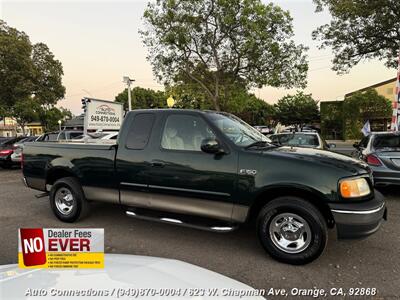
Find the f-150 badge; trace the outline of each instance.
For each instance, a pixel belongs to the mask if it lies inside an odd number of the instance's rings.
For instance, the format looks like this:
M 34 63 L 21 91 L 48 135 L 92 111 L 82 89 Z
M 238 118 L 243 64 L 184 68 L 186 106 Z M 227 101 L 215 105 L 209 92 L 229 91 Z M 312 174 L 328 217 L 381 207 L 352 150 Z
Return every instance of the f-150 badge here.
M 239 172 L 239 174 L 243 175 L 247 175 L 254 176 L 257 174 L 257 170 L 245 169 L 240 169 Z

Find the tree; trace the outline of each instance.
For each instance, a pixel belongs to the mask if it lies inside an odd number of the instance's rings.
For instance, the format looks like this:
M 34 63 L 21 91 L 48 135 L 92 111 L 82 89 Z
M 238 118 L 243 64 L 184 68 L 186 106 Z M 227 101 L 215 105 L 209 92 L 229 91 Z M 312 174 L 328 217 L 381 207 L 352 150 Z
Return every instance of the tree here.
M 131 90 L 132 108 L 133 109 L 156 108 L 163 108 L 167 107 L 166 101 L 168 97 L 164 92 L 160 91 L 156 91 L 151 89 L 147 89 L 139 87 L 136 87 Z M 125 110 L 128 106 L 128 93 L 126 88 L 124 91 L 118 94 L 115 98 L 115 102 L 123 103 Z
M 246 88 L 265 86 L 284 87 L 305 86 L 308 67 L 305 54 L 306 48 L 302 45 L 297 45 L 290 39 L 293 37 L 292 20 L 288 12 L 273 4 L 264 5 L 260 0 L 158 0 L 154 3 L 149 3 L 144 15 L 145 29 L 140 32 L 144 43 L 149 49 L 148 58 L 153 66 L 153 70 L 158 79 L 172 86 L 177 77 L 183 75 L 200 86 L 203 92 L 216 110 L 221 110 L 220 96 L 236 83 L 244 84 Z
M 4 21 L 0 20 L 0 107 L 3 111 L 3 115 L 18 101 L 30 97 L 33 90 L 34 66 L 31 58 L 32 46 L 27 35 L 26 34 L 8 26 Z
M 60 61 L 56 60 L 53 54 L 45 44 L 39 43 L 32 45 L 27 35 L 23 32 L 8 26 L 4 21 L 0 20 L 0 112 L 2 116 L 6 116 L 15 117 L 20 126 L 29 122 L 38 117 L 42 120 L 46 119 L 43 115 L 44 112 L 53 112 L 59 110 L 53 107 L 57 102 L 63 98 L 65 93 L 65 88 L 62 84 L 63 69 Z M 42 125 L 46 126 L 47 122 Z
M 258 98 L 253 94 L 247 92 L 243 92 L 237 94 L 233 99 L 232 103 L 235 103 L 236 105 L 232 107 L 231 112 L 239 117 L 248 123 L 252 125 L 266 125 L 271 123 L 275 115 L 275 107 Z
M 34 121 L 37 120 L 38 116 L 38 112 L 40 108 L 40 106 L 34 99 L 30 98 L 26 99 L 17 101 L 13 106 L 11 112 L 17 123 L 22 129 L 23 135 L 25 135 L 25 128 L 26 124 Z
M 45 44 L 41 43 L 38 43 L 32 46 L 32 60 L 34 67 L 34 87 L 33 94 L 35 95 L 35 99 L 42 105 L 53 105 L 63 98 L 65 93 L 65 88 L 62 84 L 63 69 L 60 61 L 56 60 L 53 54 Z
M 345 132 L 344 134 L 346 139 L 356 139 L 361 137 L 361 129 L 364 123 L 368 120 L 370 121 L 380 119 L 382 120 L 391 118 L 392 111 L 391 102 L 390 100 L 380 95 L 373 89 L 370 89 L 364 92 L 358 92 L 345 99 L 343 105 L 343 118 L 345 121 L 344 128 L 345 126 Z
M 62 107 L 58 108 L 54 106 L 50 107 L 40 106 L 38 110 L 38 118 L 43 126 L 44 126 L 45 130 L 48 131 L 58 130 L 59 126 L 58 121 L 60 120 L 64 120 L 71 119 L 73 116 L 70 110 L 67 109 Z
M 362 60 L 377 58 L 384 61 L 387 67 L 397 67 L 397 58 L 399 53 L 400 43 L 400 1 L 396 0 L 344 0 L 340 1 L 336 0 L 313 0 L 317 5 L 317 11 L 322 11 L 325 6 L 332 14 L 332 21 L 328 24 L 319 27 L 313 33 L 313 39 L 321 41 L 320 48 L 331 47 L 335 56 L 333 60 L 333 69 L 340 73 L 346 72 Z
M 275 118 L 285 125 L 297 125 L 302 127 L 308 123 L 318 120 L 319 116 L 318 101 L 314 100 L 311 94 L 305 94 L 300 91 L 293 95 L 287 95 L 277 101 L 279 102 L 275 105 L 276 113 Z

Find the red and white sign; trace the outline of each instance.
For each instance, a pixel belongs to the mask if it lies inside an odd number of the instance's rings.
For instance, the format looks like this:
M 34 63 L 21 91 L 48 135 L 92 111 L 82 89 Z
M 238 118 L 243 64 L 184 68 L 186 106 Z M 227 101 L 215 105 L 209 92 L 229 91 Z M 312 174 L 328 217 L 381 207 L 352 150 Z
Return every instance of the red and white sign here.
M 104 268 L 104 229 L 99 229 L 45 228 L 21 228 L 19 231 L 19 244 L 18 248 L 19 264 L 20 268 L 27 268 L 31 267 L 40 268 Z
M 399 129 L 399 119 L 400 99 L 400 53 L 399 51 L 398 66 L 397 77 L 394 95 L 394 100 L 392 104 L 393 109 L 391 125 L 391 130 L 394 131 L 398 131 Z

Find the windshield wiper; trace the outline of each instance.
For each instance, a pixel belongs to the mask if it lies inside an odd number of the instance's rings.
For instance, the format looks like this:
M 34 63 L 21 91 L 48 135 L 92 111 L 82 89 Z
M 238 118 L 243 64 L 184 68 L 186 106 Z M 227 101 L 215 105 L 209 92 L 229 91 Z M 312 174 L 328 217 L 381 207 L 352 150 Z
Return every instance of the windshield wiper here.
M 266 144 L 271 144 L 266 141 L 256 141 L 244 147 L 244 149 L 248 149 L 254 147 L 264 147 L 268 145 Z

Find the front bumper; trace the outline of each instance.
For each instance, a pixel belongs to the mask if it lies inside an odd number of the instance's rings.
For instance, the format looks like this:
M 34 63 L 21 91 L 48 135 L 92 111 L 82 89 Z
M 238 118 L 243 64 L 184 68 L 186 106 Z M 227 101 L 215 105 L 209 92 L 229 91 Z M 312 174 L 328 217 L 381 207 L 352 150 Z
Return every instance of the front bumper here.
M 365 202 L 353 203 L 330 204 L 331 211 L 336 224 L 337 233 L 338 239 L 350 239 L 366 237 L 376 232 L 379 228 L 383 220 L 387 220 L 387 208 L 386 208 L 383 195 L 376 190 L 374 199 Z

